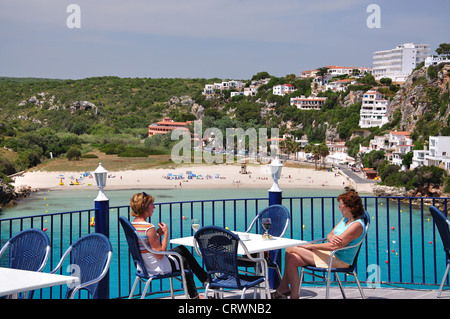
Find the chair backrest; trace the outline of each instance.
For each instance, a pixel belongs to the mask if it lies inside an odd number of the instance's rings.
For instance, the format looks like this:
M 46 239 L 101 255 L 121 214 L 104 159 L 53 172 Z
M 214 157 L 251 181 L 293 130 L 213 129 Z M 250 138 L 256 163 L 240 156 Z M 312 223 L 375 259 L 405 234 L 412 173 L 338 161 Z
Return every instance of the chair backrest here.
M 224 274 L 228 276 L 235 277 L 240 285 L 238 273 L 238 262 L 237 257 L 238 245 L 240 240 L 237 235 L 223 228 L 215 226 L 206 226 L 197 231 L 194 236 L 196 243 L 204 262 L 208 275 L 220 274 Z
M 290 221 L 290 214 L 287 208 L 282 205 L 272 205 L 265 208 L 261 211 L 258 214 L 254 219 L 248 229 L 247 232 L 252 229 L 255 223 L 259 222 L 259 233 L 261 234 L 265 232 L 264 228 L 262 227 L 261 218 L 271 218 L 272 223 L 270 228 L 268 232 L 273 236 L 278 237 L 283 237 L 286 231 Z
M 430 206 L 429 209 L 430 212 L 438 229 L 441 238 L 443 243 L 444 249 L 448 255 L 450 251 L 450 235 L 449 222 L 445 215 L 436 207 L 434 206 Z
M 48 259 L 50 251 L 50 241 L 47 235 L 41 229 L 29 229 L 22 231 L 11 238 L 3 247 L 0 252 L 0 257 L 9 246 L 9 268 L 33 271 L 42 271 Z
M 359 247 L 358 248 L 352 264 L 351 264 L 350 268 L 353 269 L 356 267 L 357 262 L 360 250 L 361 250 L 362 244 L 364 241 L 367 235 L 368 229 L 369 231 L 370 221 L 370 216 L 367 211 L 366 209 L 363 216 L 364 225 L 365 223 L 364 235 L 361 239 L 359 243 L 358 242 Z
M 120 215 L 119 221 L 124 231 L 126 239 L 128 244 L 129 250 L 136 268 L 136 275 L 145 278 L 149 276 L 144 263 L 139 247 L 139 242 L 140 238 L 136 230 L 131 223 L 127 219 Z
M 66 296 L 66 298 L 78 287 L 102 277 L 109 266 L 109 262 L 111 258 L 112 246 L 109 240 L 105 235 L 98 233 L 92 233 L 81 237 L 72 244 L 67 251 L 70 255 L 70 265 L 76 265 L 77 268 L 73 269 L 80 278 L 80 284 L 76 287 L 69 287 Z M 92 296 L 94 296 L 99 283 L 98 281 L 82 288 L 90 292 Z

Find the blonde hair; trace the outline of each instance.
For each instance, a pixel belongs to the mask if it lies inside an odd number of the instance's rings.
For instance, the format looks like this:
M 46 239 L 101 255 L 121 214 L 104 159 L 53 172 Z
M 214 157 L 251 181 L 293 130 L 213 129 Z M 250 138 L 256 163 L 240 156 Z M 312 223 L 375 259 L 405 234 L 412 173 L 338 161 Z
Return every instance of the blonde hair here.
M 137 217 L 142 215 L 147 211 L 150 204 L 154 203 L 154 199 L 153 196 L 149 195 L 144 192 L 142 193 L 138 193 L 132 196 L 130 200 L 130 206 L 132 210 L 132 216 Z

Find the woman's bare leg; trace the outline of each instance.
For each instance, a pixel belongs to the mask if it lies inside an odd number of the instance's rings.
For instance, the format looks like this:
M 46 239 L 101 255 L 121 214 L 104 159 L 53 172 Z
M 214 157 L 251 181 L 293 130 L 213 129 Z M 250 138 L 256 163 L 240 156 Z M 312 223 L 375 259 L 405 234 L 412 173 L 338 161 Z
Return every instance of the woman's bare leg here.
M 314 260 L 313 255 L 311 251 L 300 246 L 295 247 L 287 248 L 285 252 L 285 267 L 284 272 L 278 291 L 281 293 L 285 293 L 290 290 L 292 299 L 299 299 L 299 276 L 298 267 L 309 265 L 314 265 Z

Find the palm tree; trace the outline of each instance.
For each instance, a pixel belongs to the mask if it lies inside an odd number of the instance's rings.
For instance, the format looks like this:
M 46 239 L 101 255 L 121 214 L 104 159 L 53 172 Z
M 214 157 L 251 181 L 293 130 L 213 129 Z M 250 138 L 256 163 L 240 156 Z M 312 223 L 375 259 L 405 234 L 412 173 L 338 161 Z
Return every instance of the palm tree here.
M 322 143 L 318 145 L 318 151 L 320 156 L 322 160 L 322 164 L 320 165 L 324 165 L 322 167 L 326 166 L 325 165 L 325 159 L 330 153 L 328 147 L 323 143 Z
M 322 164 L 324 164 L 324 158 L 329 155 L 329 150 L 327 146 L 323 143 L 319 144 L 309 144 L 305 146 L 305 152 L 310 153 L 312 153 L 313 156 L 315 161 L 315 168 L 317 171 L 317 161 L 320 157 L 322 160 Z

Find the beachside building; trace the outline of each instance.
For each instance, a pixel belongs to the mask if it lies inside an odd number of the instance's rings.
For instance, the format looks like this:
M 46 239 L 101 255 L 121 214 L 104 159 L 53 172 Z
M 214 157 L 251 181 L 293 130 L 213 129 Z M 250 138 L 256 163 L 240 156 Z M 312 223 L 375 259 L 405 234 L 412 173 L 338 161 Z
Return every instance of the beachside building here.
M 306 97 L 302 95 L 301 97 L 297 97 L 293 98 L 290 99 L 290 104 L 291 106 L 295 106 L 299 109 L 304 110 L 320 110 L 321 108 L 325 103 L 327 98 L 325 97 L 318 97 L 314 96 Z
M 387 114 L 389 105 L 389 101 L 383 98 L 382 94 L 373 89 L 372 89 L 363 94 L 362 104 L 360 112 L 360 117 L 359 126 L 362 128 L 376 127 L 380 127 L 389 122 Z
M 160 121 L 154 124 L 149 125 L 148 132 L 148 136 L 151 137 L 155 135 L 156 134 L 166 134 L 170 132 L 175 129 L 181 129 L 189 131 L 188 127 L 186 126 L 192 122 L 176 122 L 167 117 Z
M 369 141 L 369 147 L 364 147 L 360 145 L 360 153 L 368 153 L 372 151 L 385 151 L 385 159 L 391 163 L 397 165 L 402 166 L 402 162 L 404 155 L 411 151 L 414 145 L 412 140 L 410 137 L 410 131 L 392 131 L 382 136 L 374 136 L 374 138 Z
M 376 80 L 380 80 L 382 78 L 390 78 L 395 82 L 404 82 L 414 69 L 430 55 L 430 45 L 428 44 L 405 43 L 405 44 L 400 45 L 393 49 L 374 52 L 373 59 L 373 74 Z
M 402 166 L 402 162 L 404 155 L 411 151 L 414 145 L 412 140 L 410 137 L 410 131 L 391 131 L 389 134 L 389 142 L 388 151 L 391 152 L 386 154 L 391 157 L 390 159 L 391 163 L 397 165 Z
M 285 94 L 289 94 L 296 91 L 295 87 L 294 87 L 290 84 L 282 84 L 273 87 L 273 94 L 276 95 L 284 96 Z

